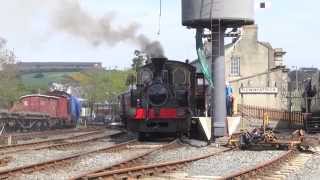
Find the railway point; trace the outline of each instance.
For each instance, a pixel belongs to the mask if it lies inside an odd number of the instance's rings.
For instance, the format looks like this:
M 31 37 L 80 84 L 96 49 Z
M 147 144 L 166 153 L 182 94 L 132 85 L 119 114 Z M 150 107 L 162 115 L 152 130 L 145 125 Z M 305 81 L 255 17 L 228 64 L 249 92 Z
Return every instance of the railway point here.
M 0 8 L 0 109 L 0 179 L 29 180 L 136 179 L 175 180 L 240 179 L 318 179 L 320 175 L 320 67 L 317 51 L 319 38 L 316 34 L 320 24 L 316 21 L 319 2 L 315 1 L 300 4 L 286 0 L 168 0 L 110 1 L 68 0 L 46 1 L 30 0 L 24 2 L 17 0 L 2 0 Z

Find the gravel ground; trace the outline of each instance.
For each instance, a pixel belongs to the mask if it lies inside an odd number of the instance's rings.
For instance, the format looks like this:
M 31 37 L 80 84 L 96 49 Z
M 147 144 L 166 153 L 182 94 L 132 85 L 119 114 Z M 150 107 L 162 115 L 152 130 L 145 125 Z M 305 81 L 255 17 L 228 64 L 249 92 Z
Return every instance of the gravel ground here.
M 233 151 L 225 153 L 195 162 L 184 168 L 183 170 L 187 175 L 188 177 L 205 176 L 223 176 L 229 173 L 252 167 L 262 162 L 264 162 L 282 154 L 285 151 L 268 150 L 263 151 Z M 78 159 L 72 165 L 45 171 L 38 172 L 30 174 L 24 174 L 18 178 L 20 179 L 67 179 L 72 176 L 104 166 L 109 166 L 124 160 L 133 155 L 137 155 L 150 150 L 150 149 L 133 149 L 123 151 L 120 153 L 98 153 Z M 29 151 L 19 153 L 12 155 L 13 159 L 7 167 L 1 167 L 0 170 L 7 169 L 7 168 L 31 164 L 57 158 L 76 153 L 97 149 L 114 144 L 107 139 L 99 141 L 87 143 L 86 145 L 67 148 L 64 150 L 51 150 Z M 213 145 L 200 148 L 184 145 L 184 146 L 167 150 L 164 150 L 154 153 L 142 163 L 147 164 L 152 164 L 170 161 L 180 160 L 209 153 L 222 151 L 226 148 L 222 147 L 217 147 Z M 293 180 L 308 179 L 319 179 L 320 175 L 320 155 L 314 155 L 314 157 L 308 161 L 302 170 L 291 175 L 288 179 Z M 320 144 L 319 143 L 320 135 L 313 135 L 313 144 Z M 313 149 L 316 149 L 320 154 L 320 148 L 317 149 L 314 145 Z
M 78 133 L 76 132 L 63 134 L 55 135 L 51 135 L 46 137 L 48 138 L 36 138 L 28 140 L 22 140 L 18 141 L 18 144 L 25 143 L 37 142 L 39 141 L 55 139 L 63 138 L 67 138 L 80 135 L 85 134 L 86 134 L 90 131 L 86 132 L 78 132 Z M 112 134 L 120 131 L 114 130 L 106 130 L 106 135 Z M 85 137 L 81 138 L 84 139 L 85 139 Z
M 100 140 L 91 142 L 85 143 L 79 146 L 74 146 L 63 148 L 53 149 L 31 150 L 26 150 L 11 154 L 6 154 L 2 156 L 0 156 L 0 158 L 6 158 L 6 157 L 11 159 L 7 165 L 7 166 L 0 167 L 0 171 L 13 168 L 42 162 L 67 156 L 77 153 L 78 153 L 95 150 L 110 146 L 115 144 L 115 142 L 112 142 L 110 138 L 105 138 Z M 115 132 L 119 132 L 117 131 L 108 131 L 107 130 L 106 135 L 112 134 Z
M 84 140 L 91 139 L 95 137 L 101 137 L 102 135 L 103 134 L 98 134 L 96 135 L 92 135 L 94 136 L 90 135 L 88 138 L 87 136 L 79 138 L 67 140 L 59 141 L 58 143 L 74 142 L 81 141 L 79 140 Z M 50 142 L 43 144 L 34 146 L 38 148 L 45 147 L 48 145 L 58 144 L 56 143 L 58 142 Z M 113 134 L 117 132 L 120 132 L 118 131 L 111 130 L 109 131 L 105 131 L 104 134 L 105 136 Z M 31 147 L 17 147 L 17 149 L 23 149 L 25 153 L 26 152 L 31 151 L 27 149 L 31 149 Z M 2 153 L 5 152 L 9 152 L 10 150 L 11 149 L 7 149 L 3 151 L 1 151 Z M 6 155 L 10 155 L 13 153 L 8 153 L 10 154 L 4 154 Z M 2 157 L 1 155 L 0 158 Z M 19 153 L 18 151 L 17 153 Z
M 317 156 L 313 156 L 313 158 L 312 158 L 308 161 L 307 162 L 302 170 L 296 174 L 289 177 L 290 180 L 298 180 L 302 179 L 309 180 L 318 180 L 320 176 L 320 158 L 318 154 Z
M 84 131 L 81 129 L 78 130 L 74 129 L 59 130 L 53 131 L 55 130 L 41 132 L 27 133 L 10 133 L 13 137 L 13 142 L 16 143 L 20 144 L 21 143 L 25 143 L 37 141 L 41 141 L 50 139 L 55 138 L 61 138 L 67 136 L 71 136 L 83 134 L 83 133 L 92 131 L 93 129 L 91 128 L 89 128 Z M 7 134 L 1 141 L 2 144 L 0 145 L 6 145 L 7 141 L 6 138 L 9 134 Z M 81 130 L 83 131 L 81 132 L 80 130 Z
M 316 153 L 306 162 L 304 166 L 301 170 L 290 175 L 288 179 L 291 180 L 302 180 L 300 179 L 307 180 L 318 180 L 320 176 L 320 148 L 319 144 L 320 134 L 314 134 L 308 135 L 307 133 L 306 137 L 306 141 L 311 147 L 310 149 Z
M 201 160 L 200 160 L 192 164 L 183 170 L 188 173 L 188 176 L 224 176 L 230 173 L 241 170 L 239 168 L 247 168 L 252 167 L 260 163 L 271 159 L 279 155 L 285 151 L 241 151 L 237 150 L 235 151 L 227 152 L 220 155 Z
M 17 144 L 28 143 L 37 142 L 39 141 L 50 140 L 63 138 L 67 138 L 80 135 L 85 134 L 87 134 L 87 132 L 77 132 L 79 133 L 72 132 L 74 133 L 69 133 L 56 135 L 52 135 L 43 137 L 36 137 L 31 139 L 23 140 L 19 140 L 18 139 Z
M 185 159 L 197 156 L 199 156 L 210 153 L 219 152 L 227 148 L 206 147 L 200 148 L 186 146 L 176 148 L 167 150 L 161 150 L 150 155 L 143 163 L 148 164 L 155 164 L 170 161 L 176 161 Z
M 25 180 L 31 180 L 35 179 L 40 180 L 54 180 L 58 179 L 61 180 L 68 179 L 71 177 L 76 176 L 85 172 L 89 172 L 95 169 L 116 164 L 134 155 L 138 155 L 150 150 L 151 149 L 140 149 L 132 151 L 130 148 L 129 150 L 125 150 L 120 153 L 98 153 L 88 156 L 82 158 L 73 163 L 72 166 L 64 166 L 63 169 L 61 168 L 52 169 L 48 171 L 37 172 L 32 174 L 26 174 L 20 175 L 18 179 Z
M 25 165 L 29 165 L 42 162 L 67 156 L 78 153 L 100 149 L 104 147 L 108 147 L 114 144 L 115 143 L 110 142 L 96 141 L 97 142 L 92 142 L 88 143 L 85 145 L 78 146 L 72 147 L 65 149 L 46 149 L 34 151 L 35 150 L 21 152 L 10 155 L 7 156 L 11 157 L 12 159 L 8 164 L 8 165 L 4 167 L 0 167 L 0 171 L 16 167 L 24 166 Z

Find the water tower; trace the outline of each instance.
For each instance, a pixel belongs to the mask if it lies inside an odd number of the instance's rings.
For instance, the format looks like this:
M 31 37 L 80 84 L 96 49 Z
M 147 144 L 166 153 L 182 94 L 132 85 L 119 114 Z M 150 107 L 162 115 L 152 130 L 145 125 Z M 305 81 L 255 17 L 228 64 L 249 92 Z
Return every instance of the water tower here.
M 190 28 L 195 28 L 197 29 L 202 28 L 209 29 L 211 33 L 210 35 L 210 39 L 212 43 L 212 60 L 211 64 L 213 85 L 211 99 L 211 104 L 213 108 L 213 122 L 212 131 L 214 132 L 214 136 L 224 136 L 225 129 L 226 107 L 225 82 L 225 69 L 224 46 L 224 42 L 225 32 L 227 28 L 238 28 L 244 25 L 254 24 L 254 0 L 182 0 L 182 24 Z

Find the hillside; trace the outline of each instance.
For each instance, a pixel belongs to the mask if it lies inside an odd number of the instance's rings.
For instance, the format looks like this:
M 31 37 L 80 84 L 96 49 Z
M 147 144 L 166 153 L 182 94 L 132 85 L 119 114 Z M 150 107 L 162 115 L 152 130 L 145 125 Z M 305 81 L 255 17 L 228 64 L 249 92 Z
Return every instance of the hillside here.
M 52 82 L 62 82 L 65 78 L 66 77 L 70 76 L 76 72 L 45 72 L 43 73 L 33 73 L 25 74 L 21 75 L 21 78 L 22 82 L 26 89 L 31 90 L 43 89 L 47 89 L 48 88 L 48 84 Z

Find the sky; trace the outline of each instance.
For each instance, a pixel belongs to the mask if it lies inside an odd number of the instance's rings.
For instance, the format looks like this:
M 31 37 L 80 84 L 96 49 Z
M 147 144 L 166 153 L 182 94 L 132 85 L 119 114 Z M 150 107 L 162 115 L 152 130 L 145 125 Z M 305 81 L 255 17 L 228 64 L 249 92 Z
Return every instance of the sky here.
M 87 61 L 102 62 L 106 68 L 124 68 L 129 67 L 134 56 L 134 50 L 140 47 L 130 38 L 111 44 L 103 41 L 98 45 L 87 39 L 88 33 L 80 32 L 69 27 L 62 27 L 57 25 L 56 20 L 63 17 L 60 10 L 66 7 L 67 0 L 0 0 L 0 37 L 7 39 L 7 49 L 13 49 L 19 61 Z M 135 34 L 142 34 L 150 39 L 160 41 L 168 58 L 177 60 L 196 59 L 194 30 L 183 27 L 181 23 L 181 0 L 162 0 L 162 9 L 161 24 L 159 28 L 159 0 L 123 0 L 119 1 L 105 0 L 78 0 L 81 9 L 89 19 L 99 20 L 109 18 L 114 31 L 126 28 L 133 24 Z M 317 34 L 320 27 L 320 21 L 316 20 L 320 15 L 318 9 L 320 1 L 310 0 L 306 3 L 295 0 L 271 0 L 271 7 L 265 10 L 257 10 L 255 19 L 259 29 L 259 40 L 269 42 L 275 48 L 283 48 L 287 53 L 284 58 L 287 67 L 297 66 L 302 67 L 320 67 L 318 48 L 320 38 Z M 102 37 L 97 31 L 91 30 L 98 26 L 94 23 L 85 23 L 86 18 L 77 20 L 84 25 L 80 28 L 90 29 L 90 33 L 98 34 L 96 38 Z M 157 34 L 160 28 L 160 35 Z

